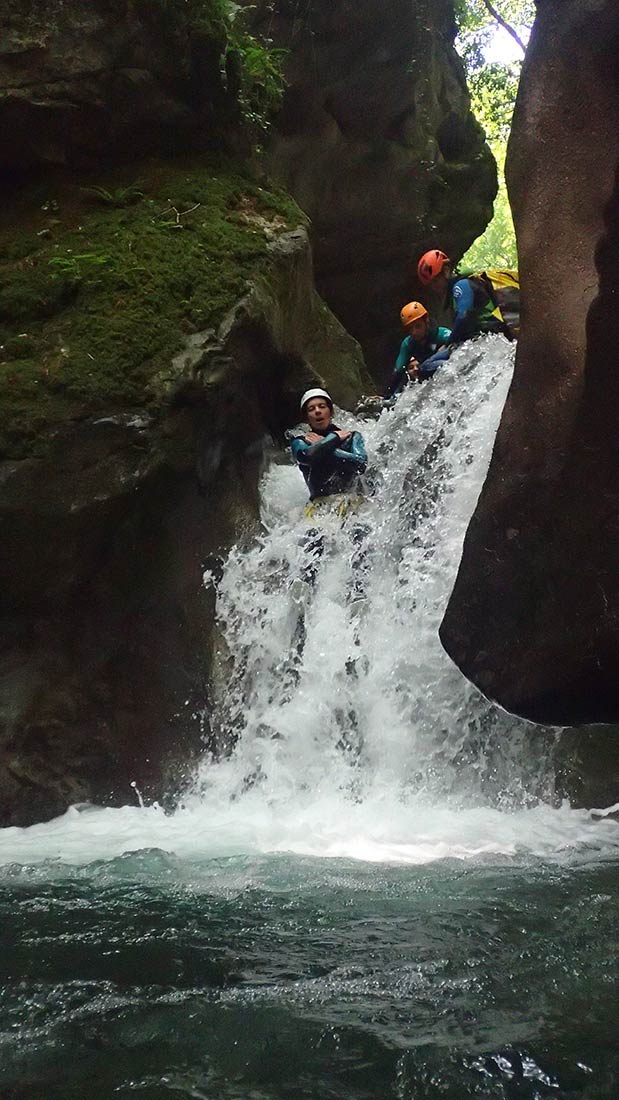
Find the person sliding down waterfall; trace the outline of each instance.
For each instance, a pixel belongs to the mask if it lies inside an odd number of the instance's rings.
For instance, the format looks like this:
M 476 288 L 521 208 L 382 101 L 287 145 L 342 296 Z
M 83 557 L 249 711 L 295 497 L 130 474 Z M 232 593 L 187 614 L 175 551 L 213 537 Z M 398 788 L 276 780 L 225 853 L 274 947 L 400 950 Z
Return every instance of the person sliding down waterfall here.
M 363 500 L 360 476 L 367 468 L 367 456 L 363 439 L 359 432 L 342 430 L 333 421 L 333 402 L 327 391 L 319 388 L 306 390 L 300 401 L 300 413 L 306 417 L 310 430 L 307 434 L 294 438 L 291 445 L 292 454 L 302 473 L 310 492 L 310 501 L 305 511 L 308 521 L 317 522 L 330 515 L 343 522 L 349 514 L 357 512 Z M 311 528 L 303 543 L 308 557 L 302 580 L 314 582 L 319 561 L 324 549 L 324 537 L 319 528 Z M 352 542 L 360 547 L 366 533 L 365 525 L 356 524 L 351 531 Z M 356 566 L 361 566 L 364 556 L 362 552 L 356 555 Z M 357 595 L 361 594 L 361 584 L 358 580 L 354 586 Z
M 452 311 L 453 319 L 449 347 L 479 335 L 492 333 L 505 335 L 510 341 L 514 337 L 503 315 L 491 277 L 487 272 L 481 272 L 465 276 L 453 276 L 450 258 L 442 250 L 432 249 L 423 254 L 418 263 L 418 279 L 436 298 L 444 300 L 444 306 Z M 436 370 L 442 360 L 440 352 L 424 362 L 424 367 L 427 371 Z M 495 272 L 496 275 L 516 275 L 508 272 Z
M 310 505 L 306 514 L 311 518 L 313 514 L 312 503 L 323 498 L 349 494 L 351 490 L 360 493 L 359 476 L 367 468 L 367 456 L 363 439 L 359 432 L 341 430 L 333 421 L 333 403 L 329 394 L 323 389 L 316 388 L 305 391 L 300 402 L 300 412 L 306 417 L 310 430 L 306 435 L 293 439 L 291 448 L 293 456 L 300 468 L 310 493 Z

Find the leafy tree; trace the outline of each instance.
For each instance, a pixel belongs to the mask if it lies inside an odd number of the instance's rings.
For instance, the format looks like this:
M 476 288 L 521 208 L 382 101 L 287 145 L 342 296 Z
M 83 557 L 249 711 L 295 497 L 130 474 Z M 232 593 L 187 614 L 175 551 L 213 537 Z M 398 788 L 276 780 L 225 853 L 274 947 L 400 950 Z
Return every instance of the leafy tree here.
M 483 64 L 483 50 L 499 25 L 511 35 L 521 48 L 524 55 L 526 38 L 534 20 L 535 12 L 535 0 L 455 0 L 455 10 L 461 39 L 468 51 L 476 52 L 478 64 Z
M 483 235 L 471 247 L 462 261 L 462 268 L 517 266 L 516 244 L 504 177 L 505 156 L 520 74 L 521 60 L 506 63 L 486 62 L 486 52 L 499 26 L 507 30 L 518 43 L 524 57 L 524 45 L 534 18 L 534 0 L 455 0 L 459 31 L 457 47 L 465 65 L 474 113 L 485 129 L 488 142 L 496 158 L 499 175 L 499 190 L 495 203 L 493 219 Z

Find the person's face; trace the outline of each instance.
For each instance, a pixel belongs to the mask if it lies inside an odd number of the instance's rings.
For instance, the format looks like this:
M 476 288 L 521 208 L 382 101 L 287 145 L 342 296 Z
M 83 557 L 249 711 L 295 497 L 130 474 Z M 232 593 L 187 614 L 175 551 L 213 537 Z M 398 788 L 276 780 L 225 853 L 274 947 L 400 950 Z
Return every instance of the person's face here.
M 309 400 L 306 407 L 306 414 L 308 423 L 311 429 L 315 431 L 320 430 L 325 430 L 331 422 L 332 416 L 330 407 L 327 401 L 321 397 L 316 397 Z
M 448 282 L 450 275 L 450 265 L 445 263 L 440 274 L 438 275 L 430 282 L 429 287 L 430 291 L 438 298 L 444 298 L 447 292 Z
M 428 317 L 426 313 L 423 317 L 416 320 L 409 325 L 407 329 L 408 334 L 415 340 L 423 340 L 427 334 L 428 326 Z

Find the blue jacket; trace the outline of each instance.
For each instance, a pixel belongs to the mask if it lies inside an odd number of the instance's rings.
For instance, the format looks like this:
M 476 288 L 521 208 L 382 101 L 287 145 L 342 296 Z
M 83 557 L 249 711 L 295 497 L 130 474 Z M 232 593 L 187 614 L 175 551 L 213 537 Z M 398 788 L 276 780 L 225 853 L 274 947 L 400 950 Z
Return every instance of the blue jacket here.
M 436 370 L 440 362 L 449 357 L 449 350 L 436 351 L 440 346 L 448 344 L 451 339 L 451 330 L 441 327 L 435 327 L 429 331 L 427 339 L 423 341 L 415 341 L 412 336 L 407 336 L 402 341 L 392 377 L 386 396 L 388 398 L 395 396 L 402 392 L 409 380 L 405 369 L 410 359 L 414 357 L 420 363 L 419 378 L 424 379 L 430 377 Z
M 291 444 L 292 455 L 300 468 L 309 490 L 311 500 L 337 493 L 345 492 L 354 487 L 357 476 L 365 471 L 367 464 L 367 455 L 361 434 L 355 431 L 348 440 L 342 442 L 336 433 L 337 427 L 332 423 L 326 432 L 315 433 L 325 436 L 319 443 L 310 444 L 302 437 L 295 438 Z
M 454 311 L 454 317 L 450 343 L 458 343 L 480 334 L 505 332 L 506 326 L 493 293 L 491 281 L 485 273 L 453 278 L 449 285 L 446 304 Z
M 439 352 L 426 361 L 423 368 L 426 373 L 426 377 L 435 372 L 442 361 L 449 356 L 455 345 L 480 334 L 504 331 L 505 325 L 493 314 L 496 307 L 486 284 L 482 278 L 477 276 L 457 277 L 450 279 L 445 306 L 452 310 L 454 315 L 449 343 L 450 347 L 446 354 Z

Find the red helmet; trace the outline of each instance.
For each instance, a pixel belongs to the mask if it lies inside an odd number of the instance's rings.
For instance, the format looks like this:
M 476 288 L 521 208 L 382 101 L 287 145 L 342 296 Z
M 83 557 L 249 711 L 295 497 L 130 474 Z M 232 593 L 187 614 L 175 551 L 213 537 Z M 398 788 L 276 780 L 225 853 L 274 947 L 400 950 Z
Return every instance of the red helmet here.
M 442 272 L 444 263 L 449 262 L 449 257 L 443 252 L 437 249 L 432 249 L 423 254 L 418 263 L 418 276 L 419 280 L 423 285 L 427 285 L 437 276 Z

